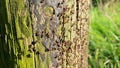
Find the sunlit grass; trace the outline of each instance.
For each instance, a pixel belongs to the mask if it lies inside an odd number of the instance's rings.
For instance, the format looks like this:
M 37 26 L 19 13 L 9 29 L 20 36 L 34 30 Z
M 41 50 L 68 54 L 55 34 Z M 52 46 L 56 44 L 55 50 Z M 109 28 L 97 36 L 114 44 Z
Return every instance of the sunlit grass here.
M 98 8 L 92 8 L 91 13 L 91 17 L 90 32 L 90 38 L 89 53 L 89 68 L 120 68 L 120 7 L 119 7 L 120 5 L 116 3 L 116 4 L 111 7 L 104 8 L 104 9 L 101 13 Z

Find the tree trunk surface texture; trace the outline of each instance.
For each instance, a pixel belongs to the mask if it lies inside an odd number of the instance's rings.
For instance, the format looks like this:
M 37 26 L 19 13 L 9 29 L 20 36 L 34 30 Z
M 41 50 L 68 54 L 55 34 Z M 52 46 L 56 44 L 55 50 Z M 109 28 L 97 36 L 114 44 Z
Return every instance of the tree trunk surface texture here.
M 0 3 L 0 68 L 88 68 L 88 56 L 89 32 L 89 16 L 90 0 L 1 0 Z

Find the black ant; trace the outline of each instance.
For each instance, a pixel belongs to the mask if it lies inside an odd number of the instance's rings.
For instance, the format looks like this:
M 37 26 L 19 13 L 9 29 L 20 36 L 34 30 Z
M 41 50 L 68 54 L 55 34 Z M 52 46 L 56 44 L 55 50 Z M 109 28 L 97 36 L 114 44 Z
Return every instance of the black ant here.
M 42 3 L 46 0 L 41 0 L 40 3 Z
M 39 41 L 32 41 L 31 44 L 34 45 Z

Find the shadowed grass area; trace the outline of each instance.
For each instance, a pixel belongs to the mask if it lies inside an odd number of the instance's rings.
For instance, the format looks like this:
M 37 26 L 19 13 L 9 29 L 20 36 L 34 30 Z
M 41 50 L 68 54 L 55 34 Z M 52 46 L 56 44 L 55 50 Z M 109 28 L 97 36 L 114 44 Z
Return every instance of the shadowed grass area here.
M 109 7 L 105 7 L 104 10 L 100 11 L 99 10 L 98 8 L 92 8 L 91 13 L 91 17 L 90 32 L 90 38 L 89 53 L 89 68 L 120 68 L 120 8 L 118 3 L 115 4 Z

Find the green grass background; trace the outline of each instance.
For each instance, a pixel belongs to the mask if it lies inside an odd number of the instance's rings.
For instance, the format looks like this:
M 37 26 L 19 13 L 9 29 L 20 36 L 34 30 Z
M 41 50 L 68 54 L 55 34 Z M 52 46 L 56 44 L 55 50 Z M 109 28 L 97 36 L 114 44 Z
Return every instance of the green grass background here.
M 102 10 L 97 7 L 92 7 L 91 11 L 91 15 L 90 32 L 90 36 L 89 53 L 89 68 L 120 68 L 120 2 L 117 2 L 108 7 L 104 7 L 104 9 Z

